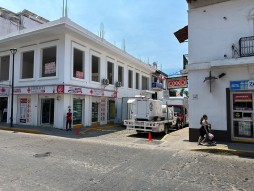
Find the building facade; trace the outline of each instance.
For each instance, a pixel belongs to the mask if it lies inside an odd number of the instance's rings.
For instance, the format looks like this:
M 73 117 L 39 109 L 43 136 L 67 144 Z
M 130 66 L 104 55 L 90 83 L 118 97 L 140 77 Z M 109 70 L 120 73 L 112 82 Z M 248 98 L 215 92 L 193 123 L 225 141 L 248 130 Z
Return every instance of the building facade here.
M 0 36 L 1 36 L 20 30 L 38 25 L 43 24 L 49 21 L 44 18 L 37 15 L 27 10 L 24 10 L 18 13 L 15 13 L 2 7 L 0 7 Z
M 127 109 L 123 107 L 123 98 L 129 97 L 133 97 L 151 89 L 151 74 L 156 72 L 156 68 L 150 65 L 146 64 L 78 25 L 67 18 L 64 17 L 56 21 L 48 22 L 11 33 L 0 37 L 0 72 L 1 88 L 0 101 L 6 105 L 0 105 L 1 109 L 7 106 L 8 110 L 6 119 L 8 124 L 10 120 L 11 87 L 12 65 L 14 65 L 14 85 L 13 124 L 20 124 L 42 126 L 49 126 L 60 129 L 65 128 L 66 114 L 69 108 L 73 111 L 73 126 L 90 126 L 122 122 L 122 110 Z M 17 48 L 17 53 L 12 56 L 9 50 L 12 48 Z
M 254 117 L 254 48 L 254 7 L 253 0 L 197 0 L 195 1 L 187 0 L 189 5 L 188 16 L 188 22 L 189 62 L 187 67 L 189 84 L 189 95 L 190 141 L 197 141 L 199 135 L 200 119 L 203 114 L 207 114 L 210 121 L 215 132 L 216 139 L 223 141 L 233 141 L 254 142 L 253 123 Z

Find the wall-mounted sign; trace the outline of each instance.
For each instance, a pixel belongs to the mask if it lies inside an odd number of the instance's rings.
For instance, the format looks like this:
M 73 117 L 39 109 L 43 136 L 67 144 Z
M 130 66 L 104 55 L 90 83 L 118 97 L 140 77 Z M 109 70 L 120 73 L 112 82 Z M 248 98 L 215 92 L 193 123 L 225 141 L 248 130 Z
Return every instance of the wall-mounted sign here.
M 248 93 L 244 94 L 234 94 L 233 97 L 234 102 L 252 102 L 252 94 Z
M 0 86 L 0 96 L 9 96 L 9 94 L 10 88 L 5 86 Z
M 83 79 L 84 79 L 84 73 L 81 71 L 76 71 L 76 78 Z
M 177 77 L 173 78 L 168 78 L 167 81 L 167 88 L 170 89 L 185 88 L 187 87 L 187 77 Z
M 56 73 L 56 63 L 54 62 L 49 62 L 51 63 L 46 63 L 45 66 L 45 74 L 52 74 Z
M 237 119 L 242 118 L 242 112 L 234 112 L 234 118 Z
M 248 80 L 243 80 L 239 81 L 230 81 L 230 90 L 247 90 L 248 88 Z
M 152 89 L 157 89 L 161 90 L 163 87 L 162 83 L 154 82 L 152 82 Z

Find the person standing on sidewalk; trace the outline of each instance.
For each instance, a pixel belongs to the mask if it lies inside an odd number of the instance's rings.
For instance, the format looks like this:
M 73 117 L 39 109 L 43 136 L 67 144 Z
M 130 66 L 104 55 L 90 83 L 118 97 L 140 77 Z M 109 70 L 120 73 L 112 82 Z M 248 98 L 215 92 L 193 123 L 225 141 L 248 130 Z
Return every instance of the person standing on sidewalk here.
M 71 130 L 72 118 L 72 114 L 71 109 L 69 109 L 66 116 L 66 131 L 70 130 L 71 132 L 72 128 Z M 68 128 L 69 125 L 69 130 Z
M 3 122 L 7 122 L 7 107 L 4 107 L 3 112 Z

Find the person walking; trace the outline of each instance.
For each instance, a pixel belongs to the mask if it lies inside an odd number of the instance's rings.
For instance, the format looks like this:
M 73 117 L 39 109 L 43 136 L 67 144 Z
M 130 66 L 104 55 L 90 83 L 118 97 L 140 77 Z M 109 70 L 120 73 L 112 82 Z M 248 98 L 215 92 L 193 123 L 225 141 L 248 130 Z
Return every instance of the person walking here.
M 72 114 L 71 109 L 69 109 L 66 116 L 66 131 L 70 130 L 71 132 L 72 128 L 71 130 L 72 118 Z M 69 125 L 69 130 L 68 128 Z
M 198 141 L 198 145 L 203 145 L 205 141 L 208 136 L 210 124 L 208 121 L 208 119 L 207 115 L 204 114 L 200 120 L 200 124 L 201 126 L 199 130 L 200 135 Z M 206 134 L 206 138 L 205 136 Z

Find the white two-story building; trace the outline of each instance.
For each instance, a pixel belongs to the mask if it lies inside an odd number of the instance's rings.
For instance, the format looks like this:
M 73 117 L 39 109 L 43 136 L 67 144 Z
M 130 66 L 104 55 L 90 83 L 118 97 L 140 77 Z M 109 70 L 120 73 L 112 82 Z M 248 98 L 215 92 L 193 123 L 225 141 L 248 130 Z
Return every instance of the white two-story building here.
M 207 114 L 210 121 L 215 132 L 216 139 L 223 141 L 235 141 L 254 142 L 253 122 L 254 122 L 254 0 L 187 0 L 189 6 L 188 15 L 188 25 L 189 63 L 187 67 L 188 72 L 189 88 L 190 98 L 189 96 L 190 141 L 197 141 L 199 135 L 200 119 L 203 114 Z
M 7 100 L 8 113 L 7 116 L 7 124 L 10 120 L 11 102 L 11 87 L 12 67 L 14 64 L 14 84 L 13 123 L 18 124 L 47 126 L 51 126 L 55 128 L 65 128 L 66 113 L 70 107 L 73 114 L 73 125 L 80 126 L 85 126 L 100 125 L 110 123 L 121 123 L 122 97 L 132 97 L 146 91 L 151 89 L 151 75 L 156 72 L 156 68 L 137 59 L 103 39 L 95 35 L 67 18 L 63 17 L 61 19 L 14 32 L 0 37 L 0 100 Z M 17 48 L 17 53 L 13 56 L 10 51 L 11 48 Z

